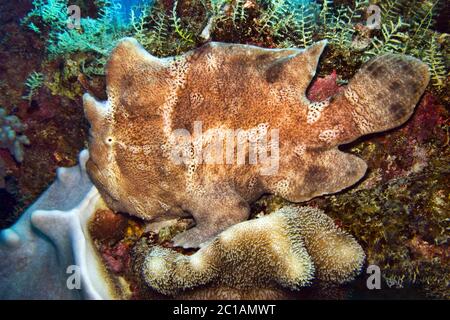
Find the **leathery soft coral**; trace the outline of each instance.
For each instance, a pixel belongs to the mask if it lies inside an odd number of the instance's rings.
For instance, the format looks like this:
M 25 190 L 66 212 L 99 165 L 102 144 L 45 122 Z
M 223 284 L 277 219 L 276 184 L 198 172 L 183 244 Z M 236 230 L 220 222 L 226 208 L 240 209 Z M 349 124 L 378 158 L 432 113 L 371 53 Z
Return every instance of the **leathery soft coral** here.
M 307 207 L 286 206 L 269 215 L 235 225 L 218 235 L 193 255 L 188 256 L 170 249 L 157 246 L 149 247 L 142 241 L 135 249 L 135 271 L 148 286 L 163 294 L 176 296 L 186 290 L 200 287 L 204 291 L 205 286 L 220 296 L 226 296 L 226 290 L 238 290 L 255 292 L 263 289 L 276 291 L 282 289 L 297 290 L 308 285 L 314 278 L 330 283 L 340 284 L 352 280 L 359 272 L 366 255 L 355 239 L 335 225 L 332 219 L 318 209 Z

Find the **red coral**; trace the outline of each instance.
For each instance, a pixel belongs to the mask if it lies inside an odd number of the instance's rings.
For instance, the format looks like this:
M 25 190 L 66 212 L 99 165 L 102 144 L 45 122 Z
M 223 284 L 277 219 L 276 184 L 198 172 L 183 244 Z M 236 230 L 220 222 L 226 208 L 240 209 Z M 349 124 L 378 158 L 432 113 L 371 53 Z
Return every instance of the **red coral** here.
M 390 133 L 377 135 L 372 141 L 378 145 L 380 151 L 377 158 L 368 161 L 371 167 L 377 167 L 382 169 L 382 173 L 383 181 L 388 181 L 392 179 L 407 175 L 412 172 L 419 170 L 427 165 L 429 154 L 435 146 L 446 144 L 447 134 L 443 127 L 448 120 L 448 113 L 443 105 L 439 102 L 437 98 L 430 93 L 426 93 L 417 107 L 413 116 L 400 130 L 391 131 Z
M 119 242 L 118 244 L 112 247 L 102 246 L 100 249 L 101 254 L 105 262 L 108 269 L 115 273 L 121 273 L 125 271 L 128 267 L 130 263 L 130 246 L 123 242 Z
M 335 69 L 333 73 L 323 78 L 318 78 L 314 80 L 307 94 L 308 98 L 312 101 L 323 101 L 332 96 L 338 93 L 343 90 L 343 87 L 339 86 L 337 82 L 337 74 Z
M 433 138 L 444 139 L 443 131 L 438 129 L 445 123 L 446 114 L 445 116 L 446 110 L 432 94 L 428 93 L 423 97 L 421 102 L 417 108 L 415 113 L 408 125 L 403 129 L 407 135 L 415 138 L 420 143 L 427 142 Z

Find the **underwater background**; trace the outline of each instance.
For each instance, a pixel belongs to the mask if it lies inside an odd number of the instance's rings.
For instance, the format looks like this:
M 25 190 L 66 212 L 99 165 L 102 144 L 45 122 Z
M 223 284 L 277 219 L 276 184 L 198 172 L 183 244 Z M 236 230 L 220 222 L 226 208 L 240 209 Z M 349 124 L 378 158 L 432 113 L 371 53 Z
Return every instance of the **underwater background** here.
M 366 264 L 380 266 L 383 278 L 382 290 L 368 291 L 364 272 L 355 282 L 332 290 L 304 289 L 299 297 L 348 299 L 357 298 L 429 298 L 450 299 L 450 267 L 449 237 L 450 233 L 449 71 L 450 49 L 449 43 L 450 3 L 445 0 L 373 0 L 312 1 L 284 0 L 125 0 L 0 0 L 0 228 L 10 227 L 55 178 L 55 168 L 75 166 L 79 152 L 87 147 L 89 126 L 84 116 L 82 96 L 87 90 L 102 100 L 106 99 L 104 67 L 108 56 L 117 41 L 126 36 L 133 36 L 153 55 L 163 57 L 182 54 L 209 41 L 218 41 L 249 44 L 270 48 L 306 47 L 321 39 L 328 39 L 329 44 L 321 59 L 317 76 L 308 93 L 308 99 L 321 101 L 339 92 L 363 64 L 373 57 L 389 52 L 408 54 L 428 63 L 432 80 L 413 116 L 404 126 L 386 133 L 367 136 L 343 148 L 365 160 L 370 168 L 364 179 L 355 186 L 337 194 L 314 199 L 304 204 L 322 209 L 361 244 L 367 256 Z M 127 277 L 128 250 L 146 233 L 140 221 L 124 216 L 109 221 L 116 229 L 115 234 L 99 240 L 98 247 L 112 271 Z M 288 202 L 274 196 L 265 196 L 252 205 L 252 215 L 271 213 Z M 159 243 L 169 246 L 169 240 L 178 230 L 167 229 L 157 236 Z M 81 14 L 79 22 L 66 11 L 69 4 L 79 6 Z M 379 28 L 374 27 L 373 12 L 366 9 L 375 4 L 380 10 Z M 68 28 L 68 23 L 75 23 L 75 28 Z

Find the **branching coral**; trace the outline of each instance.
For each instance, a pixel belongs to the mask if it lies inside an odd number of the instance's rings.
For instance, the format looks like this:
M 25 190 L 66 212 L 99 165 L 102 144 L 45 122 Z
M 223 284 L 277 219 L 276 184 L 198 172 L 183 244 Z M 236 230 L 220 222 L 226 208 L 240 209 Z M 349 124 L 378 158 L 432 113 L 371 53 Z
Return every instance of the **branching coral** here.
M 390 0 L 381 0 L 374 3 L 381 8 L 381 30 L 373 30 L 367 24 L 369 1 L 365 0 L 357 0 L 348 2 L 344 5 L 334 4 L 332 0 L 326 0 L 319 3 L 307 1 L 277 0 L 275 1 L 258 1 L 242 6 L 240 1 L 232 2 L 226 10 L 218 11 L 219 21 L 223 24 L 222 28 L 234 28 L 238 30 L 247 30 L 253 28 L 258 32 L 260 37 L 269 37 L 277 46 L 282 48 L 295 46 L 303 48 L 320 39 L 328 39 L 333 55 L 347 59 L 349 64 L 357 66 L 373 57 L 386 53 L 401 53 L 411 55 L 428 62 L 432 70 L 436 75 L 433 85 L 437 89 L 442 89 L 444 77 L 441 70 L 438 76 L 432 63 L 442 69 L 441 59 L 436 60 L 436 56 L 445 54 L 442 47 L 430 42 L 431 39 L 440 37 L 439 33 L 433 31 L 434 19 L 443 1 L 435 0 L 396 1 Z M 214 1 L 215 8 L 223 8 L 224 1 Z M 233 24 L 226 24 L 227 19 L 232 20 Z M 248 27 L 251 23 L 254 27 Z M 247 20 L 250 16 L 252 21 Z
M 82 18 L 80 22 L 82 32 L 76 29 L 71 29 L 65 28 L 56 32 L 51 32 L 48 49 L 51 56 L 56 56 L 76 52 L 95 52 L 101 55 L 107 55 L 119 39 L 127 34 L 128 25 L 117 19 L 117 16 L 120 16 L 120 8 L 112 2 L 107 2 L 100 12 L 98 19 L 86 18 Z
M 32 11 L 27 15 L 23 21 L 31 29 L 40 33 L 47 32 L 48 44 L 48 51 L 51 57 L 55 57 L 69 53 L 78 52 L 93 52 L 106 56 L 118 40 L 127 34 L 131 28 L 130 24 L 122 18 L 121 6 L 117 1 L 111 0 L 103 0 L 97 18 L 82 17 L 80 21 L 80 29 L 71 29 L 67 28 L 69 16 L 67 12 L 68 3 L 67 0 L 35 0 L 33 3 L 34 7 Z
M 270 29 L 274 34 L 278 34 L 282 29 L 286 29 L 287 23 L 289 19 L 285 19 L 289 16 L 288 8 L 289 10 L 289 1 L 285 0 L 274 0 L 272 1 L 267 1 L 267 9 L 262 11 L 261 15 L 259 19 L 260 28 L 260 32 L 265 31 L 263 30 Z
M 178 1 L 175 1 L 168 13 L 162 5 L 155 4 L 153 7 L 145 6 L 140 9 L 141 13 L 138 17 L 133 9 L 131 12 L 131 24 L 133 29 L 129 33 L 133 35 L 146 49 L 155 54 L 164 56 L 170 53 L 180 53 L 193 47 L 196 40 L 192 28 L 185 23 L 184 19 L 181 19 L 178 12 L 179 8 Z
M 408 24 L 404 23 L 401 17 L 398 17 L 397 22 L 390 21 L 382 25 L 382 35 L 380 39 L 376 37 L 372 40 L 372 48 L 364 52 L 365 60 L 369 60 L 370 58 L 381 54 L 390 52 L 391 53 L 402 51 L 404 44 L 408 38 L 408 35 L 400 31 L 403 28 L 408 26 Z
M 22 97 L 30 102 L 31 102 L 31 100 L 36 93 L 36 92 L 43 84 L 44 79 L 44 75 L 41 73 L 36 72 L 32 72 L 27 79 L 25 83 L 26 88 L 27 86 L 28 93 Z
M 24 152 L 23 146 L 28 144 L 31 142 L 29 140 L 23 133 L 26 128 L 26 126 L 21 122 L 19 118 L 13 115 L 8 115 L 5 109 L 0 108 L 0 148 L 5 148 L 9 150 L 12 155 L 13 155 L 17 162 L 23 162 Z
M 151 43 L 151 39 L 150 38 L 146 36 L 146 28 L 145 26 L 150 15 L 150 8 L 146 6 L 144 6 L 141 10 L 139 15 L 136 10 L 132 9 L 130 13 L 130 22 L 135 34 L 134 35 L 135 38 L 141 43 L 145 46 L 149 45 Z
M 47 42 L 47 54 L 50 61 L 64 57 L 63 68 L 47 76 L 46 86 L 55 94 L 69 97 L 73 99 L 80 96 L 80 86 L 73 81 L 82 73 L 89 77 L 104 75 L 104 65 L 106 57 L 119 39 L 130 34 L 136 34 L 143 43 L 158 47 L 158 43 L 154 39 L 161 40 L 156 37 L 146 37 L 150 33 L 143 29 L 148 25 L 152 4 L 142 5 L 131 10 L 123 9 L 118 0 L 103 0 L 95 2 L 98 7 L 98 14 L 94 17 L 89 17 L 86 10 L 82 11 L 79 28 L 68 28 L 69 17 L 67 0 L 35 0 L 33 3 L 34 7 L 21 22 L 40 35 Z M 23 97 L 30 100 L 34 92 L 30 86 L 29 94 Z M 38 78 L 30 78 L 34 84 Z M 127 19 L 130 13 L 131 18 Z
M 429 41 L 428 48 L 425 50 L 423 59 L 429 66 L 431 75 L 431 79 L 433 84 L 436 88 L 441 89 L 445 86 L 445 82 L 448 76 L 448 69 L 446 65 L 444 55 L 441 48 L 436 36 L 434 34 Z
M 313 35 L 315 22 L 316 21 L 314 13 L 314 9 L 310 6 L 306 5 L 301 5 L 296 14 L 298 22 L 294 24 L 294 30 L 298 36 L 302 47 L 307 47 L 312 44 Z
M 400 0 L 383 0 L 385 1 L 380 1 L 378 5 L 380 6 L 382 15 L 382 19 L 385 21 L 396 21 L 401 13 L 404 5 L 404 0 L 398 1 Z
M 165 48 L 167 47 L 168 31 L 170 22 L 165 13 L 159 8 L 156 6 L 151 17 L 153 22 L 151 27 L 149 28 L 148 33 L 144 36 L 147 40 L 147 48 L 151 48 L 153 52 L 161 54 L 166 53 Z
M 321 7 L 319 15 L 319 20 L 322 25 L 325 25 L 333 19 L 333 15 L 331 11 L 332 10 L 333 2 L 332 0 L 324 0 Z
M 341 6 L 336 9 L 336 13 L 330 17 L 322 27 L 323 29 L 323 36 L 336 46 L 341 49 L 347 50 L 351 48 L 353 37 L 356 32 L 354 25 L 357 22 L 361 20 L 364 12 L 368 5 L 368 1 L 364 0 L 356 0 L 353 6 Z
M 234 3 L 234 5 L 232 15 L 233 24 L 235 25 L 239 22 L 241 22 L 245 20 L 248 17 L 245 9 L 246 7 L 246 1 L 242 0 L 236 0 Z
M 192 44 L 194 43 L 193 36 L 189 31 L 185 30 L 181 24 L 181 19 L 178 17 L 177 12 L 178 1 L 176 0 L 173 5 L 171 18 L 175 33 L 178 35 L 181 40 L 187 44 Z
M 277 288 L 281 287 L 297 291 L 302 287 L 307 286 L 314 277 L 327 282 L 344 283 L 353 279 L 359 272 L 365 257 L 362 249 L 351 236 L 335 226 L 332 220 L 320 210 L 308 207 L 299 208 L 290 206 L 283 208 L 267 216 L 238 224 L 226 230 L 193 255 L 186 256 L 173 250 L 155 246 L 142 258 L 142 249 L 136 248 L 139 253 L 135 268 L 149 286 L 164 294 L 175 295 L 183 290 L 195 288 L 202 285 L 217 287 L 223 286 L 240 290 L 258 290 L 262 288 Z
M 48 39 L 48 50 L 52 58 L 65 54 L 79 52 L 89 52 L 105 57 L 122 36 L 132 36 L 138 39 L 146 49 L 155 54 L 166 56 L 174 53 L 179 54 L 199 45 L 201 29 L 208 21 L 208 33 L 214 38 L 215 32 L 221 30 L 231 34 L 238 33 L 237 38 L 254 33 L 257 38 L 253 40 L 258 42 L 265 38 L 272 40 L 277 47 L 306 47 L 316 40 L 327 39 L 338 56 L 348 58 L 356 66 L 374 56 L 386 53 L 399 53 L 408 54 L 431 62 L 436 55 L 430 50 L 430 39 L 437 35 L 432 29 L 435 16 L 441 4 L 440 0 L 423 0 L 405 1 L 381 0 L 374 3 L 381 8 L 381 30 L 363 31 L 366 24 L 368 0 L 356 0 L 344 5 L 334 4 L 332 0 L 326 0 L 321 2 L 289 0 L 237 1 L 218 0 L 202 1 L 191 3 L 195 8 L 190 9 L 182 2 L 175 1 L 168 7 L 159 2 L 143 5 L 128 12 L 130 19 L 118 19 L 123 13 L 115 0 L 98 1 L 100 13 L 97 18 L 82 17 L 80 30 L 66 28 L 67 21 L 66 0 L 34 0 L 34 8 L 24 20 L 27 26 Z M 436 88 L 442 89 L 442 74 L 438 80 L 433 82 Z M 443 54 L 440 46 L 434 46 L 435 53 Z
M 26 23 L 30 29 L 41 34 L 43 27 L 47 27 L 56 28 L 59 30 L 64 27 L 68 20 L 67 9 L 67 0 L 33 0 L 33 8 L 24 20 L 24 23 Z M 42 25 L 39 28 L 32 20 L 33 17 L 39 17 Z

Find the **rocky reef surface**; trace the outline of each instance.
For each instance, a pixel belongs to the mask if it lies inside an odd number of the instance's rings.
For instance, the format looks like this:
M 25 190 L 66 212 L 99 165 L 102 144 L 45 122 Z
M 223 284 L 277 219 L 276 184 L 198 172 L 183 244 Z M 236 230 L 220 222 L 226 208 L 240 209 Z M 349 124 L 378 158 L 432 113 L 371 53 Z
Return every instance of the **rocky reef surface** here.
M 322 209 L 334 219 L 335 223 L 354 236 L 366 254 L 366 265 L 373 264 L 380 266 L 383 281 L 381 290 L 367 290 L 365 282 L 367 275 L 363 273 L 355 282 L 338 288 L 321 290 L 319 284 L 313 289 L 305 289 L 294 297 L 331 298 L 450 298 L 448 288 L 450 279 L 449 242 L 450 183 L 449 178 L 449 122 L 448 61 L 444 77 L 440 76 L 428 87 L 412 118 L 400 128 L 383 135 L 374 134 L 340 148 L 361 157 L 372 168 L 358 185 L 335 195 L 317 198 L 303 204 Z M 5 188 L 0 188 L 0 227 L 9 227 L 55 178 L 55 169 L 59 166 L 74 166 L 79 152 L 87 146 L 88 124 L 84 116 L 81 95 L 86 89 L 99 99 L 105 99 L 105 81 L 101 63 L 102 57 L 90 51 L 79 51 L 48 56 L 46 31 L 39 35 L 20 21 L 33 9 L 32 0 L 3 1 L 0 5 L 0 105 L 10 114 L 17 116 L 27 127 L 25 133 L 31 144 L 24 147 L 24 160 L 19 164 L 7 149 L 0 149 L 0 173 L 5 179 Z M 173 248 L 170 238 L 188 227 L 191 222 L 182 218 L 175 224 L 161 228 L 156 232 L 138 220 L 125 214 L 104 210 L 97 213 L 97 223 L 92 223 L 92 232 L 96 239 L 96 245 L 111 273 L 129 279 L 134 298 L 165 298 L 158 293 L 145 290 L 133 275 L 131 265 L 131 252 L 136 243 L 143 240 Z M 201 44 L 200 32 L 184 32 L 196 28 L 203 31 L 207 10 L 199 5 L 199 1 L 178 1 L 175 10 L 179 23 L 177 28 L 167 19 L 174 17 L 174 1 L 161 1 L 153 18 L 160 24 L 144 23 L 141 35 L 136 30 L 125 34 L 150 39 L 145 45 L 155 55 L 166 56 L 184 52 Z M 340 91 L 361 66 L 364 52 L 351 45 L 357 34 L 361 40 L 372 42 L 376 36 L 381 39 L 380 31 L 370 31 L 356 21 L 345 24 L 346 30 L 336 29 L 335 33 L 347 36 L 333 39 L 321 60 L 317 78 L 309 89 L 308 97 L 312 100 L 321 101 Z M 264 10 L 254 1 L 247 1 L 242 11 L 233 11 L 233 5 L 220 12 L 222 18 L 210 32 L 210 40 L 253 44 L 270 48 L 291 46 L 305 47 L 257 19 Z M 448 18 L 444 0 L 432 16 L 436 22 L 416 34 L 431 42 L 423 44 L 423 53 L 429 52 L 430 59 L 448 50 Z M 272 196 L 265 196 L 251 206 L 251 217 L 265 215 L 287 204 L 283 199 Z M 414 16 L 414 9 L 427 5 L 433 1 L 398 1 L 398 14 L 386 13 L 386 19 L 394 21 L 400 16 L 406 18 Z M 97 1 L 77 1 L 87 15 L 98 17 Z M 33 71 L 42 74 L 42 85 L 34 87 L 32 96 L 26 83 Z M 321 30 L 314 30 L 308 39 L 314 41 L 322 39 Z M 417 29 L 402 27 L 402 34 L 413 36 Z M 406 45 L 409 52 L 418 46 L 415 42 Z M 335 1 L 336 5 L 343 3 L 350 5 L 355 1 Z M 382 6 L 388 1 L 375 1 Z M 245 12 L 243 16 L 232 12 Z M 194 251 L 184 250 L 185 255 Z

